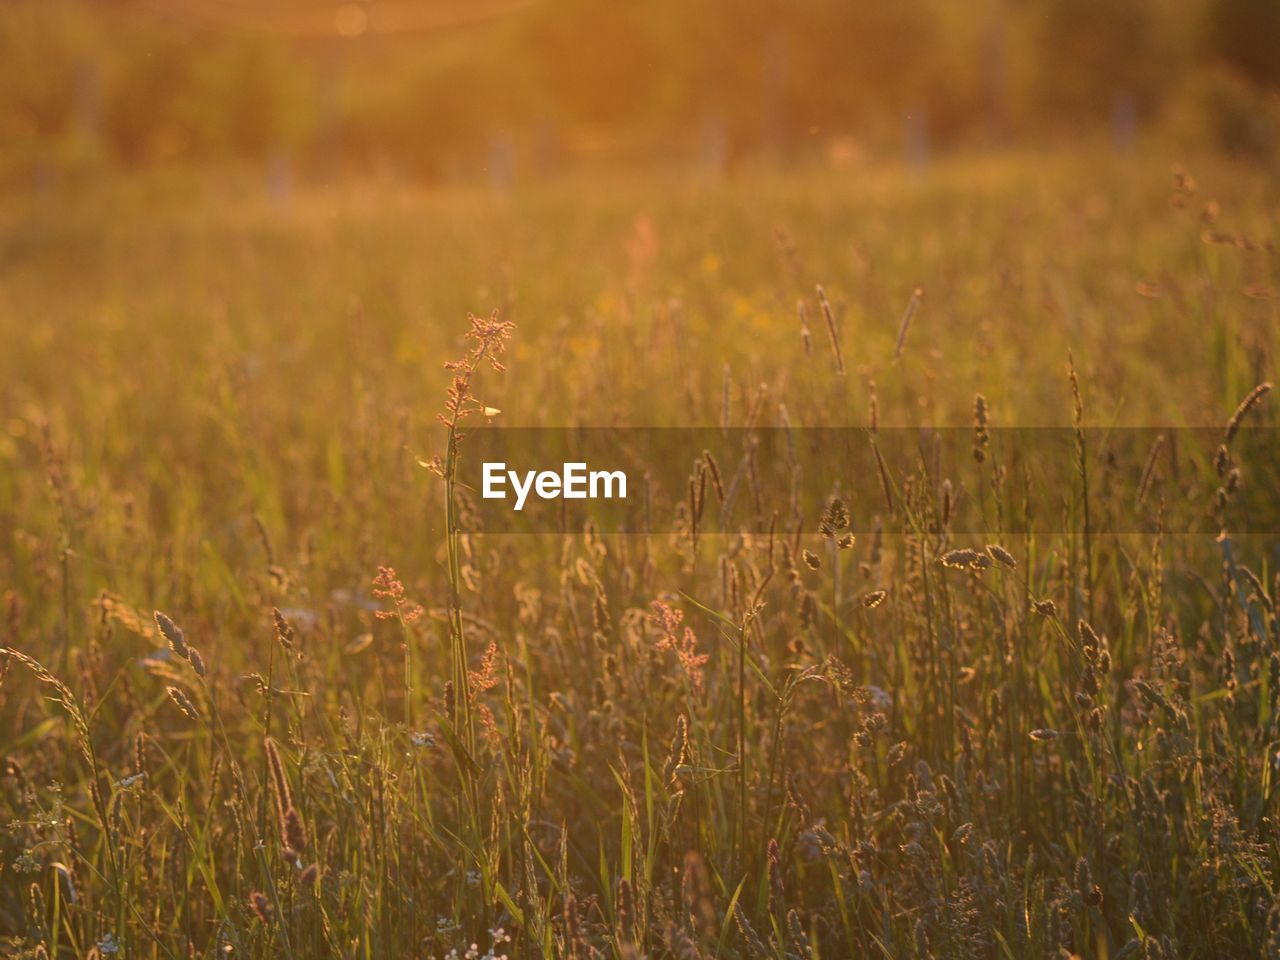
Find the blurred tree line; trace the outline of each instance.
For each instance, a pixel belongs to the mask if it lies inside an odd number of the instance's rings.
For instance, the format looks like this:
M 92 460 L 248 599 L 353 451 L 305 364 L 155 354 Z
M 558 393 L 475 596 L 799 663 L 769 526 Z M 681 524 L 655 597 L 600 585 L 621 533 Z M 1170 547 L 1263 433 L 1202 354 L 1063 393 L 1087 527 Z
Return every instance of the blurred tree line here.
M 284 159 L 321 172 L 374 168 L 431 177 L 477 164 L 552 165 L 571 157 L 682 158 L 723 164 L 758 155 L 792 157 L 842 143 L 879 149 L 912 135 L 936 145 L 1096 132 L 1122 139 L 1153 125 L 1234 151 L 1274 154 L 1280 70 L 1279 0 L 749 0 L 650 0 L 643 4 L 612 4 L 594 0 L 357 0 L 1 0 L 0 16 L 0 160 L 6 172 Z

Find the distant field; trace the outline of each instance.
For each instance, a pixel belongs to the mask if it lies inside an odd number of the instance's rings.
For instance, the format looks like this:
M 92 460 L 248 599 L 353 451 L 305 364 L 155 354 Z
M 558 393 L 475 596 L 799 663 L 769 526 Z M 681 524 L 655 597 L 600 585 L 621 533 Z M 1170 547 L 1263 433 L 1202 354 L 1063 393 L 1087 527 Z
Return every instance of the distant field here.
M 1280 353 L 1280 180 L 1246 165 L 1102 154 L 955 159 L 916 176 L 893 170 L 754 172 L 720 181 L 675 178 L 574 180 L 500 193 L 368 185 L 307 189 L 274 203 L 255 185 L 143 181 L 15 198 L 0 209 L 0 647 L 0 812 L 0 952 L 61 957 L 699 957 L 1280 957 L 1280 839 L 1275 778 L 1280 737 L 1280 553 L 1233 511 L 1251 477 L 1228 435 L 1278 424 L 1273 382 Z M 694 536 L 688 516 L 649 538 L 591 530 L 531 538 L 474 535 L 475 499 L 450 476 L 446 360 L 476 360 L 467 394 L 503 426 L 971 426 L 980 427 L 1221 427 L 1225 458 L 1170 470 L 1154 455 L 1146 517 L 1209 516 L 1225 536 L 1091 536 L 1086 529 L 1004 538 L 951 532 L 949 496 L 962 489 L 1012 513 L 1024 495 L 990 450 L 958 476 L 848 476 L 841 493 L 862 508 L 889 498 L 876 532 L 845 545 L 839 508 L 793 517 L 788 502 L 759 503 L 748 534 Z M 1084 450 L 1083 467 L 1059 478 L 1077 505 L 1111 502 L 1097 450 Z M 695 514 L 715 487 L 692 462 Z

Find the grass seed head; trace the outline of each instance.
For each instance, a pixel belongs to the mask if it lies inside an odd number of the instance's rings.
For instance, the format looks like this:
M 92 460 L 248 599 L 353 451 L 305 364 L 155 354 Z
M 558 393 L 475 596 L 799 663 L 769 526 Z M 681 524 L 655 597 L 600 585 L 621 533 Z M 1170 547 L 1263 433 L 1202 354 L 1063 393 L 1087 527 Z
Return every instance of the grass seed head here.
M 248 906 L 254 917 L 264 925 L 270 926 L 274 922 L 275 912 L 270 900 L 264 892 L 254 891 L 248 896 Z
M 827 328 L 836 365 L 837 374 L 843 377 L 846 372 L 840 344 L 840 336 L 834 314 L 823 287 L 819 283 L 816 287 L 816 293 Z
M 174 653 L 186 660 L 189 656 L 189 650 L 185 640 L 184 631 L 176 625 L 172 619 L 160 611 L 156 610 L 153 615 L 157 626 L 161 633 L 165 637 Z
M 1244 399 L 1239 405 L 1227 423 L 1224 434 L 1224 445 L 1229 445 L 1238 431 L 1242 421 L 1247 415 L 1272 389 L 1272 383 L 1264 382 L 1255 387 Z
M 983 555 L 974 549 L 964 548 L 957 548 L 943 554 L 939 561 L 943 566 L 954 569 L 961 569 L 973 567 Z
M 176 686 L 166 686 L 166 692 L 171 700 L 187 718 L 194 721 L 199 719 L 199 714 L 191 700 L 185 692 Z
M 1011 553 L 1002 546 L 995 544 L 988 544 L 985 549 L 988 555 L 994 560 L 1011 569 L 1015 569 L 1017 565 L 1016 560 Z

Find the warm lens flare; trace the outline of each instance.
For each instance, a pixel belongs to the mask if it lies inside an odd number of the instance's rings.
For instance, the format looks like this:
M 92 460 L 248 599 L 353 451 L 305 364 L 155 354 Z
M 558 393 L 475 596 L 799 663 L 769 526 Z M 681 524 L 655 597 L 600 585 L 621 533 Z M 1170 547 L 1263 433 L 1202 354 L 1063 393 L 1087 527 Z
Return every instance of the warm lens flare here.
M 369 26 L 369 13 L 365 5 L 357 3 L 344 3 L 337 10 L 334 17 L 335 29 L 339 36 L 347 38 L 356 38 L 365 34 Z

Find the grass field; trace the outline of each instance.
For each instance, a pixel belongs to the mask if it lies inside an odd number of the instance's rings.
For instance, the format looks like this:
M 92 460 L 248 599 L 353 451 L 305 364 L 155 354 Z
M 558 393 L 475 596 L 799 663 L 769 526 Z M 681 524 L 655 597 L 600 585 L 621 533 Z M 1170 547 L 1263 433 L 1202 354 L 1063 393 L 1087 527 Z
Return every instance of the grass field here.
M 1212 512 L 1226 536 L 952 535 L 946 490 L 968 487 L 1017 509 L 1017 484 L 990 455 L 947 483 L 849 476 L 855 503 L 879 503 L 885 481 L 931 522 L 922 531 L 899 509 L 846 549 L 782 503 L 763 504 L 752 532 L 728 535 L 475 536 L 450 466 L 445 362 L 504 347 L 502 372 L 479 362 L 467 391 L 507 426 L 971 425 L 979 394 L 990 426 L 1275 426 L 1275 397 L 1250 392 L 1276 377 L 1280 345 L 1279 182 L 1259 170 L 1206 158 L 1172 174 L 1168 156 L 956 158 L 915 177 L 895 171 L 747 173 L 720 183 L 670 177 L 548 183 L 507 194 L 368 186 L 306 191 L 275 205 L 246 185 L 148 181 L 13 200 L 0 214 L 0 586 L 0 822 L 0 950 L 26 957 L 1007 957 L 1280 958 L 1280 835 L 1278 816 L 1280 633 L 1277 541 L 1237 526 L 1230 506 L 1250 464 L 1192 465 L 1221 488 L 1221 502 L 1183 503 L 1190 480 L 1156 470 L 1146 512 Z M 1060 482 L 1097 506 L 1114 496 L 1084 455 L 1084 469 Z M 815 286 L 829 297 L 841 376 Z M 904 334 L 899 324 L 916 288 L 924 292 Z

